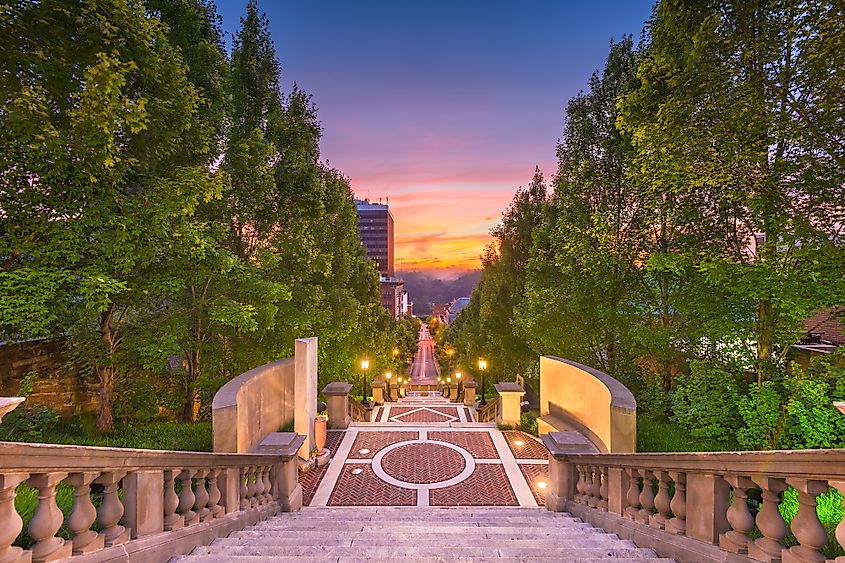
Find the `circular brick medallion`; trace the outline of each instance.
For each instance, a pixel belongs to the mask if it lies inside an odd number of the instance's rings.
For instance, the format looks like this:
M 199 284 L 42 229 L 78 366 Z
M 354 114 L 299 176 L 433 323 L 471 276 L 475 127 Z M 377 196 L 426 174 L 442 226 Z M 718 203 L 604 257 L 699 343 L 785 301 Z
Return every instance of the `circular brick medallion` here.
M 384 456 L 381 461 L 381 466 L 384 472 L 398 481 L 416 484 L 432 484 L 453 479 L 462 473 L 466 465 L 464 458 L 457 450 L 442 445 L 427 443 L 412 443 L 393 449 Z

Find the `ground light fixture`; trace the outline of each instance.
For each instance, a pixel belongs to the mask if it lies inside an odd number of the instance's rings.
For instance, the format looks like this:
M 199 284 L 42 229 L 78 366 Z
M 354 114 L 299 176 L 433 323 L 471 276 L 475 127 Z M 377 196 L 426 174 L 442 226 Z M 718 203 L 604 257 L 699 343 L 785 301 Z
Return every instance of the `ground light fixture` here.
M 522 446 L 524 445 L 524 441 L 520 440 L 515 440 L 514 443 L 514 445 L 518 446 Z
M 480 371 L 481 375 L 481 398 L 479 402 L 479 406 L 482 407 L 486 406 L 487 403 L 485 397 L 485 372 L 488 366 L 488 361 L 483 357 L 478 358 L 478 367 Z
M 367 371 L 369 368 L 369 360 L 364 358 L 361 362 L 361 366 L 363 379 L 363 396 L 361 402 L 361 404 L 367 408 L 370 406 L 369 402 L 367 398 Z
M 542 490 L 543 489 L 545 489 L 548 485 L 546 481 L 538 481 L 537 484 L 538 488 Z

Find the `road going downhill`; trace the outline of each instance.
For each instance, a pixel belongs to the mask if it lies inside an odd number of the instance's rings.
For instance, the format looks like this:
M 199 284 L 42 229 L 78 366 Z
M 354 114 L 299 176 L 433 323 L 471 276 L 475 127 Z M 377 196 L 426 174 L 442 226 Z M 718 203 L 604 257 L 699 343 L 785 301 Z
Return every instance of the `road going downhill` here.
M 435 344 L 429 332 L 427 327 L 423 325 L 420 330 L 418 340 L 418 350 L 411 368 L 411 383 L 423 385 L 436 385 L 440 372 L 439 366 L 434 355 Z

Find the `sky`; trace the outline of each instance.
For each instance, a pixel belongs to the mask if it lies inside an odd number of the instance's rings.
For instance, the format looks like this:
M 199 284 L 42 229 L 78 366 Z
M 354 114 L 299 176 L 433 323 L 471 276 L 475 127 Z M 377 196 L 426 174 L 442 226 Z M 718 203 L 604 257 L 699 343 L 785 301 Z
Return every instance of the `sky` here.
M 491 239 L 490 229 L 499 222 L 517 188 L 529 184 L 537 165 L 548 179 L 556 171 L 555 146 L 563 131 L 566 101 L 586 87 L 590 75 L 604 64 L 610 41 L 631 33 L 637 40 L 651 11 L 652 0 L 575 1 L 571 0 L 446 0 L 409 1 L 403 0 L 265 0 L 258 5 L 267 15 L 282 70 L 281 84 L 287 93 L 294 82 L 313 96 L 324 130 L 320 157 L 349 176 L 356 197 L 388 202 L 394 217 L 396 269 L 450 273 L 479 267 L 482 250 Z M 246 0 L 217 0 L 230 42 L 245 10 Z

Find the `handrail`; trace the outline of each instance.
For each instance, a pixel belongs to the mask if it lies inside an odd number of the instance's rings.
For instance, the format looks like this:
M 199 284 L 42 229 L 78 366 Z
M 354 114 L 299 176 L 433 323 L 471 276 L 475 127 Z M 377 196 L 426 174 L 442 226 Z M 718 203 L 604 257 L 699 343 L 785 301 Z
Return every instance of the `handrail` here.
M 362 405 L 358 402 L 354 400 L 348 400 L 348 407 L 350 419 L 355 422 L 369 422 L 369 411 Z
M 496 422 L 499 412 L 500 402 L 500 398 L 497 396 L 476 412 L 476 418 L 478 422 Z
M 61 445 L 0 442 L 0 561 L 53 560 L 103 551 L 98 560 L 124 559 L 162 562 L 209 541 L 284 510 L 297 510 L 301 504 L 301 489 L 296 480 L 296 453 L 305 437 L 294 435 L 289 443 L 270 453 L 241 454 L 167 451 Z M 28 525 L 29 534 L 34 542 L 29 550 L 11 546 L 24 526 L 14 502 L 19 484 L 37 489 L 37 508 Z M 73 508 L 65 518 L 56 501 L 57 488 L 62 483 L 73 488 Z M 91 496 L 92 485 L 99 486 L 102 497 L 99 507 L 94 506 Z M 64 523 L 72 535 L 72 541 L 56 536 Z M 95 519 L 102 532 L 93 530 Z
M 725 551 L 747 555 L 753 559 L 765 561 L 825 561 L 821 551 L 831 540 L 816 511 L 817 497 L 833 488 L 845 494 L 845 450 L 809 450 L 679 453 L 599 454 L 567 451 L 566 433 L 551 433 L 542 437 L 551 453 L 551 490 L 547 497 L 547 507 L 552 510 L 569 512 L 609 531 L 630 538 L 648 529 L 650 545 L 661 555 L 674 557 L 678 560 L 714 561 L 725 560 Z M 788 525 L 780 513 L 781 494 L 791 486 L 797 491 L 799 511 Z M 748 500 L 759 489 L 763 504 L 755 516 L 749 508 Z M 845 519 L 838 524 L 835 541 L 845 550 L 845 524 Z M 783 541 L 791 530 L 799 544 L 787 548 Z M 688 511 L 687 504 L 696 508 Z

